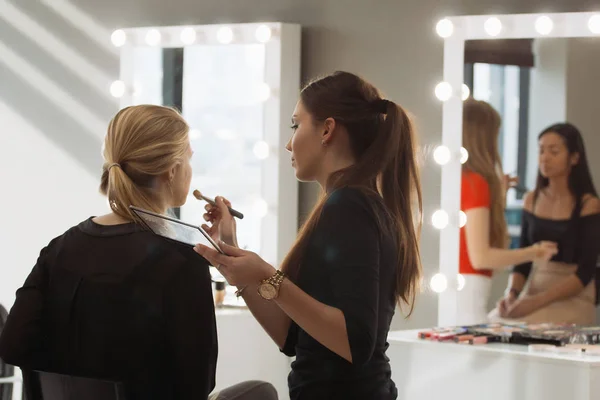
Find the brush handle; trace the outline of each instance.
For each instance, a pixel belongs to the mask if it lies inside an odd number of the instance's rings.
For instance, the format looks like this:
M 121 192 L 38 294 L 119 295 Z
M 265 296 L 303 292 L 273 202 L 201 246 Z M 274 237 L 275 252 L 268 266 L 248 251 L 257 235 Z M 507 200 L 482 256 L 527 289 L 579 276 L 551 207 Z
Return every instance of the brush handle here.
M 239 219 L 243 219 L 244 217 L 244 215 L 240 212 L 230 207 L 228 207 L 228 209 L 231 215 L 238 218 Z M 216 206 L 216 204 L 215 200 L 202 195 L 202 199 L 206 201 L 208 203 L 214 206 Z

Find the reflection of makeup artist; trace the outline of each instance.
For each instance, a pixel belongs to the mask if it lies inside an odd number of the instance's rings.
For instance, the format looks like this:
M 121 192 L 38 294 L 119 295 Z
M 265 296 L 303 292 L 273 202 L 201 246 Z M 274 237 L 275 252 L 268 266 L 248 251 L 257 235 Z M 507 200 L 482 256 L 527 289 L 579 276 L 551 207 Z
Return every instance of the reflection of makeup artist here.
M 463 115 L 463 145 L 468 152 L 469 157 L 463 167 L 461 186 L 461 210 L 467 215 L 467 223 L 460 231 L 460 250 L 459 273 L 465 278 L 465 285 L 457 294 L 458 302 L 457 315 L 459 324 L 473 324 L 485 322 L 487 318 L 487 305 L 491 287 L 492 269 L 500 269 L 537 258 L 548 259 L 557 251 L 554 243 L 542 242 L 522 249 L 506 250 L 508 237 L 504 209 L 507 181 L 504 177 L 498 147 L 498 139 L 501 122 L 499 114 L 486 102 L 470 99 L 464 102 Z
M 600 249 L 600 203 L 589 170 L 583 140 L 577 128 L 567 123 L 552 125 L 539 135 L 539 170 L 535 191 L 526 195 L 522 220 L 521 243 L 522 248 L 537 240 L 550 240 L 558 243 L 559 253 L 550 260 L 519 264 L 513 269 L 505 297 L 499 301 L 498 308 L 491 313 L 492 318 L 502 317 L 535 323 L 542 322 L 589 324 L 595 323 L 595 283 L 596 265 Z

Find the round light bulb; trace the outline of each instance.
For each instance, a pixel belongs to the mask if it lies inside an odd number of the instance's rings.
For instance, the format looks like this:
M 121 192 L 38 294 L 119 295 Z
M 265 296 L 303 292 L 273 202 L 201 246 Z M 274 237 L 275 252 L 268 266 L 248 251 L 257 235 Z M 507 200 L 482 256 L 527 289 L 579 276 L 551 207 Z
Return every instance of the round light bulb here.
M 119 29 L 116 29 L 111 35 L 111 40 L 112 44 L 116 47 L 120 47 L 124 45 L 126 42 L 126 34 L 123 30 Z
M 256 88 L 256 93 L 257 99 L 261 102 L 263 102 L 267 100 L 271 97 L 271 90 L 270 86 L 266 83 L 262 83 L 258 84 Z
M 156 29 L 152 29 L 147 32 L 147 33 L 145 38 L 146 42 L 149 46 L 156 46 L 160 43 L 161 39 L 161 33 Z
M 485 30 L 487 34 L 494 37 L 499 35 L 502 29 L 502 24 L 500 20 L 496 17 L 492 17 L 488 19 L 487 19 L 485 23 L 484 24 L 484 30 Z
M 197 129 L 191 129 L 189 132 L 189 136 L 190 140 L 196 140 L 200 138 L 201 136 L 201 131 Z
M 267 202 L 263 199 L 258 199 L 256 200 L 255 200 L 252 209 L 253 207 L 253 214 L 260 218 L 262 218 L 266 216 L 268 212 L 268 206 Z
M 254 145 L 253 150 L 254 155 L 260 160 L 263 160 L 269 157 L 270 149 L 268 143 L 264 141 L 259 141 Z
M 467 217 L 466 213 L 461 210 L 460 212 L 459 210 L 459 227 L 461 228 L 465 226 L 467 222 Z
M 447 279 L 444 274 L 440 273 L 436 273 L 430 280 L 429 284 L 432 291 L 436 293 L 440 293 L 444 292 L 447 288 L 448 284 Z
M 197 36 L 195 29 L 191 28 L 192 27 L 187 27 L 182 30 L 180 34 L 180 40 L 186 45 L 190 45 L 194 43 L 195 43 Z
M 226 27 L 221 27 L 217 32 L 217 39 L 219 43 L 226 44 L 230 44 L 233 40 L 234 35 L 233 31 L 230 27 L 224 26 Z
M 457 277 L 457 291 L 462 291 L 464 288 L 466 283 L 465 278 L 462 274 L 458 274 Z
M 117 80 L 112 83 L 110 87 L 110 92 L 112 96 L 118 98 L 122 97 L 125 93 L 125 91 L 126 87 L 124 82 L 119 80 Z
M 453 24 L 450 20 L 446 19 L 442 19 L 437 23 L 436 27 L 436 31 L 439 36 L 443 38 L 447 38 L 451 36 L 453 34 L 453 30 L 454 30 Z
M 442 145 L 441 146 L 437 146 L 433 153 L 433 157 L 435 162 L 440 165 L 444 165 L 448 163 L 450 161 L 451 155 L 450 151 L 447 146 Z
M 431 218 L 432 225 L 436 228 L 441 230 L 445 228 L 448 224 L 449 220 L 448 214 L 443 210 L 438 210 L 433 213 L 433 214 Z
M 548 35 L 552 31 L 554 24 L 552 20 L 552 19 L 547 16 L 542 16 L 536 19 L 535 26 L 536 31 L 542 35 Z
M 468 151 L 463 147 L 461 147 L 460 152 L 460 162 L 461 164 L 465 164 L 468 161 L 469 155 Z
M 435 90 L 435 94 L 436 96 L 439 100 L 444 102 L 450 99 L 452 95 L 452 87 L 449 83 L 445 82 L 441 82 L 436 86 Z
M 600 14 L 596 14 L 596 15 L 591 16 L 588 22 L 588 27 L 591 32 L 595 34 L 600 34 Z
M 463 84 L 462 87 L 462 100 L 464 101 L 468 99 L 470 95 L 470 90 L 468 86 L 469 85 Z
M 271 39 L 272 35 L 272 31 L 270 27 L 266 25 L 261 25 L 256 29 L 255 34 L 256 40 L 262 43 L 266 43 Z

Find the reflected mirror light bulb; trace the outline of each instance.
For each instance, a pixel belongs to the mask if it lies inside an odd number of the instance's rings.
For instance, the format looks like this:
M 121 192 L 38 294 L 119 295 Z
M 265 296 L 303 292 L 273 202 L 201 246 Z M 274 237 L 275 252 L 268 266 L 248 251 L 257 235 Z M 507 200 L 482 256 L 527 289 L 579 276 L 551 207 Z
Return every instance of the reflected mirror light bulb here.
M 266 25 L 261 25 L 256 29 L 255 34 L 256 40 L 262 43 L 266 43 L 271 39 L 272 35 L 272 31 L 270 27 Z
M 271 97 L 271 90 L 270 86 L 266 83 L 263 82 L 256 86 L 256 95 L 258 100 L 262 102 L 266 101 L 267 100 Z
M 453 33 L 453 29 L 454 29 L 453 25 L 451 21 L 447 19 L 442 19 L 437 23 L 436 27 L 436 31 L 439 36 L 443 38 L 447 38 L 451 36 Z
M 254 155 L 260 160 L 264 160 L 264 159 L 268 158 L 270 150 L 269 147 L 268 143 L 264 141 L 259 141 L 254 145 L 253 150 Z
M 470 90 L 468 86 L 469 85 L 463 84 L 462 87 L 462 100 L 465 101 L 469 98 L 470 94 Z
M 442 145 L 437 147 L 436 148 L 433 153 L 433 157 L 435 162 L 440 165 L 444 165 L 446 164 L 450 161 L 451 155 L 450 151 L 447 146 Z
M 468 160 L 469 156 L 468 151 L 463 147 L 461 147 L 460 152 L 460 162 L 461 164 L 465 164 Z
M 182 29 L 180 36 L 181 41 L 185 44 L 188 45 L 195 43 L 197 36 L 196 32 L 193 28 L 189 27 Z
M 444 274 L 440 273 L 436 273 L 430 280 L 429 284 L 432 291 L 436 293 L 440 293 L 444 292 L 447 288 L 448 284 L 447 279 Z
M 118 29 L 113 32 L 111 36 L 111 40 L 112 44 L 116 47 L 120 47 L 124 45 L 126 42 L 126 35 L 124 31 L 120 29 Z
M 465 226 L 467 222 L 467 216 L 465 212 L 461 210 L 460 212 L 459 210 L 459 227 L 461 228 Z
M 552 19 L 547 16 L 542 16 L 536 19 L 535 26 L 536 31 L 542 35 L 547 35 L 552 31 L 554 23 L 553 23 Z
M 161 33 L 156 29 L 152 29 L 147 32 L 147 33 L 145 38 L 146 42 L 149 46 L 155 46 L 159 44 L 161 40 Z
M 457 277 L 457 291 L 462 291 L 464 288 L 466 283 L 465 278 L 462 274 L 458 274 Z
M 484 24 L 484 29 L 488 35 L 494 37 L 499 35 L 502 29 L 502 24 L 500 20 L 496 17 L 492 17 L 488 19 L 487 19 L 485 23 Z
M 448 224 L 449 220 L 448 215 L 444 210 L 438 210 L 433 213 L 433 214 L 431 218 L 432 225 L 436 228 L 441 230 L 445 228 Z
M 266 216 L 268 212 L 268 206 L 267 202 L 263 199 L 258 199 L 254 201 L 253 208 L 253 214 L 260 218 L 262 218 Z
M 441 101 L 445 102 L 445 101 L 449 100 L 452 95 L 452 88 L 450 84 L 446 82 L 441 82 L 436 86 L 435 90 L 435 94 L 437 98 Z
M 232 42 L 233 40 L 234 35 L 233 31 L 230 27 L 224 26 L 226 27 L 221 27 L 217 32 L 217 38 L 218 42 L 224 44 L 228 44 Z
M 123 96 L 125 92 L 126 86 L 125 88 L 125 84 L 123 81 L 117 80 L 112 83 L 110 87 L 110 92 L 113 97 L 119 98 Z
M 591 16 L 588 22 L 588 27 L 591 32 L 595 34 L 600 34 L 600 14 L 596 14 L 596 15 Z

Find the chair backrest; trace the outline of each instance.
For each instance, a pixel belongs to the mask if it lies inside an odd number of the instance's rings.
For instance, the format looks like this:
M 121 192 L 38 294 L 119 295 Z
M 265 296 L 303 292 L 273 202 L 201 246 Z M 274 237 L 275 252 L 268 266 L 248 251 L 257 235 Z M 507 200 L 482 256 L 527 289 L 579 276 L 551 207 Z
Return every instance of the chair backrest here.
M 0 384 L 0 400 L 10 400 L 12 397 L 13 385 L 8 383 L 4 384 Z M 0 358 L 0 377 L 10 377 L 14 376 L 14 368 L 12 365 L 6 364 Z M 0 335 L 2 331 L 7 320 L 8 314 L 7 310 L 0 304 Z
M 122 383 L 83 377 L 78 377 L 40 371 L 24 372 L 24 384 L 27 397 L 27 400 L 77 400 L 81 399 L 90 400 L 127 400 Z

